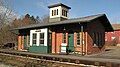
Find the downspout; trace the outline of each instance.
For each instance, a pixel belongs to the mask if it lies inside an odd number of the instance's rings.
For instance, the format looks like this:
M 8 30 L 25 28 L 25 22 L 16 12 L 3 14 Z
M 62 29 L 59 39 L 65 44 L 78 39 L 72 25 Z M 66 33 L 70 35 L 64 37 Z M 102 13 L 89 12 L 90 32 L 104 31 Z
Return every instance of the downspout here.
M 49 44 L 50 46 L 49 41 L 49 35 L 50 31 L 49 30 L 51 29 L 47 28 L 47 53 L 49 53 L 49 48 L 50 50 L 49 46 L 50 48 Z
M 79 21 L 80 26 L 80 30 L 82 35 L 81 38 L 82 43 L 81 46 L 82 44 L 81 49 L 82 57 L 84 55 L 83 52 L 83 27 L 80 23 Z

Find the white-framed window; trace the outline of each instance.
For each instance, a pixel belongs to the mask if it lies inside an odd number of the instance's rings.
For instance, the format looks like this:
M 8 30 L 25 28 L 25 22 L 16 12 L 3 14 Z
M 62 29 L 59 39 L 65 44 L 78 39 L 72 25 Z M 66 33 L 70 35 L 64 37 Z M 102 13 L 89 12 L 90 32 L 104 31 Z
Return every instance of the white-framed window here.
M 39 45 L 43 46 L 44 44 L 44 33 L 40 33 L 39 36 L 40 34 L 39 39 Z
M 35 46 L 37 43 L 37 33 L 33 33 L 32 36 L 32 44 Z
M 65 15 L 67 18 L 67 11 L 65 11 Z
M 56 14 L 56 10 L 54 10 L 54 17 Z
M 57 16 L 58 14 L 58 8 L 57 10 Z
M 67 16 L 67 11 L 63 9 L 62 10 L 62 16 L 68 17 Z
M 62 8 L 62 14 L 64 17 L 64 10 Z
M 48 34 L 47 36 L 48 32 L 47 30 L 49 29 L 45 28 L 42 28 L 44 29 L 38 29 L 30 30 L 30 46 L 47 46 L 47 42 L 48 44 L 47 40 L 48 42 Z
M 52 16 L 54 16 L 58 15 L 58 9 L 54 9 L 53 11 L 52 9 Z
M 78 45 L 82 44 L 79 42 L 81 42 L 80 33 L 77 33 L 77 45 Z
M 63 43 L 66 43 L 66 33 L 63 33 L 63 41 L 62 39 Z
M 54 16 L 54 11 L 52 9 L 52 16 Z

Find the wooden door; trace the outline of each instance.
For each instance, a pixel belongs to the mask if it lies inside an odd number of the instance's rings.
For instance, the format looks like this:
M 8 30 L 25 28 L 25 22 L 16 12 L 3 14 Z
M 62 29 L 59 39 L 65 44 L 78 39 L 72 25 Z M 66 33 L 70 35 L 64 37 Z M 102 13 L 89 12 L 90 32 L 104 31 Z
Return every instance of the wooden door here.
M 70 34 L 68 34 L 68 50 L 69 52 L 73 52 L 74 50 L 74 34 L 72 33 Z

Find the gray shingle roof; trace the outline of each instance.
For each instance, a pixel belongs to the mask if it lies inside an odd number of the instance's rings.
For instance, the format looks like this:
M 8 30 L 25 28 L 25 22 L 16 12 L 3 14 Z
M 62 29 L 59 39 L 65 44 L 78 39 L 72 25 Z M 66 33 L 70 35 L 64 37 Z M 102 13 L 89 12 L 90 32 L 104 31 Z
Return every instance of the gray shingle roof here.
M 78 18 L 70 19 L 62 21 L 50 23 L 42 23 L 30 25 L 22 27 L 16 28 L 14 29 L 25 29 L 32 28 L 41 27 L 48 26 L 57 25 L 66 24 L 75 23 L 79 23 L 88 22 L 92 20 L 105 15 L 106 14 L 97 14 L 99 15 L 95 15 L 84 17 Z
M 106 31 L 106 32 L 113 31 L 113 29 L 110 23 L 105 14 L 96 14 L 98 15 L 93 15 L 85 17 L 77 18 L 70 19 L 62 21 L 50 23 L 42 23 L 30 25 L 22 27 L 16 28 L 13 30 L 27 29 L 36 28 L 43 27 L 47 27 L 57 25 L 71 24 L 76 23 L 85 23 L 93 21 L 95 19 L 102 17 L 104 20 L 104 22 L 101 22 L 104 27 Z

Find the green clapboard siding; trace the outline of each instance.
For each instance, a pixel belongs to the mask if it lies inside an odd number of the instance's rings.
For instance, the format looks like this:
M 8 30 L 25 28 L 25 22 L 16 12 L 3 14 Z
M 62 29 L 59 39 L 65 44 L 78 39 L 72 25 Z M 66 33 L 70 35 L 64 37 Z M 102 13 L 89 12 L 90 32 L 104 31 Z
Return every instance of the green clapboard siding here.
M 33 46 L 29 47 L 28 51 L 30 52 L 41 53 L 48 53 L 48 47 L 46 46 Z
M 48 53 L 52 53 L 52 46 L 49 45 L 48 48 Z

